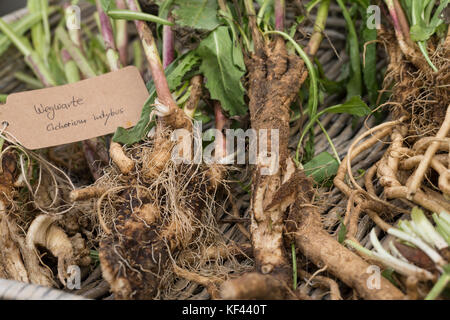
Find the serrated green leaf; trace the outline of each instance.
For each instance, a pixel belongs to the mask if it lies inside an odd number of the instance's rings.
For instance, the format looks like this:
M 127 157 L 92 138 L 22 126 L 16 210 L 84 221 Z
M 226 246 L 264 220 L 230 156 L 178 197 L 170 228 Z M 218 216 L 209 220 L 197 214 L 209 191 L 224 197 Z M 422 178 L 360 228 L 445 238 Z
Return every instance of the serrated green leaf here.
M 119 127 L 116 131 L 113 137 L 113 141 L 123 144 L 131 145 L 143 139 L 154 125 L 153 120 L 150 124 L 150 114 L 153 108 L 152 106 L 156 98 L 156 92 L 153 81 L 150 81 L 147 85 L 150 95 L 143 107 L 140 119 L 136 125 L 132 128 L 126 129 Z M 194 69 L 198 63 L 200 58 L 192 51 L 178 58 L 170 65 L 169 65 L 165 71 L 169 87 L 171 91 L 176 89 L 182 82 L 184 77 Z
M 243 115 L 247 113 L 247 106 L 244 101 L 244 88 L 240 80 L 245 72 L 236 66 L 236 58 L 232 56 L 236 54 L 233 50 L 233 45 L 227 27 L 219 27 L 201 42 L 196 52 L 202 58 L 202 62 L 200 66 L 200 71 L 207 77 L 206 86 L 209 91 L 212 99 L 220 100 L 223 109 L 231 116 L 238 115 Z
M 312 177 L 316 183 L 321 183 L 327 180 L 336 175 L 339 165 L 338 161 L 330 154 L 327 152 L 323 152 L 316 156 L 310 161 L 303 165 L 305 174 Z
M 217 1 L 213 0 L 175 0 L 174 3 L 177 7 L 172 11 L 174 17 L 177 25 L 186 26 L 193 28 L 198 29 L 212 30 L 219 26 L 220 22 L 217 17 Z
M 363 102 L 359 96 L 355 96 L 346 101 L 345 103 L 333 106 L 325 109 L 324 112 L 331 113 L 347 113 L 356 116 L 360 117 L 368 115 L 371 113 L 371 110 L 364 101 Z

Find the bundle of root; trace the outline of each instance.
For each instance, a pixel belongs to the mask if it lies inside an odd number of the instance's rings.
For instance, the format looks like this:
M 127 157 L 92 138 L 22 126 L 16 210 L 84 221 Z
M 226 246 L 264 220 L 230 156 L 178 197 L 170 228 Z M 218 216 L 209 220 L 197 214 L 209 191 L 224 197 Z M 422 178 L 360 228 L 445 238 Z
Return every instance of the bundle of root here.
M 96 198 L 95 209 L 99 224 L 98 237 L 100 244 L 99 254 L 103 276 L 109 283 L 116 299 L 138 299 L 171 298 L 174 293 L 172 288 L 176 279 L 181 278 L 196 282 L 206 287 L 211 296 L 215 296 L 217 290 L 215 286 L 223 281 L 229 272 L 244 268 L 234 259 L 226 240 L 218 229 L 216 218 L 218 193 L 226 193 L 225 177 L 226 171 L 223 166 L 215 165 L 177 163 L 171 159 L 175 143 L 170 140 L 170 131 L 159 122 L 157 132 L 153 139 L 125 149 L 117 144 L 110 149 L 111 157 L 114 165 L 107 168 L 103 176 L 93 186 L 73 191 L 71 196 L 74 201 L 81 201 Z M 224 266 L 226 260 L 231 261 L 231 265 Z
M 67 219 L 58 213 L 67 213 L 71 215 L 74 210 L 68 203 L 68 192 L 73 186 L 67 176 L 39 155 L 25 150 L 5 137 L 6 145 L 2 153 L 2 173 L 0 181 L 0 274 L 3 278 L 53 287 L 59 286 L 57 279 L 65 286 L 67 276 L 67 270 L 70 265 L 86 266 L 90 264 L 89 252 L 86 248 L 85 239 L 77 231 L 78 227 L 72 230 L 72 238 L 66 233 Z M 53 268 L 43 263 L 42 256 L 48 254 L 58 260 L 56 269 L 57 278 L 53 275 Z
M 448 85 L 450 62 L 449 35 L 434 47 L 429 49 L 431 58 L 438 71 L 434 72 L 425 64 L 421 64 L 412 58 L 420 56 L 419 52 L 406 54 L 404 48 L 396 42 L 393 35 L 382 29 L 379 36 L 385 42 L 390 60 L 385 79 L 385 89 L 392 85 L 392 94 L 388 103 L 393 120 L 377 126 L 367 131 L 353 142 L 340 166 L 334 183 L 349 198 L 344 223 L 348 228 L 347 239 L 358 244 L 356 237 L 359 219 L 365 212 L 385 233 L 393 227 L 388 223 L 401 213 L 408 214 L 411 207 L 418 205 L 432 213 L 450 213 L 448 177 L 449 171 L 450 89 Z M 364 180 L 364 186 L 360 185 L 353 175 L 351 163 L 359 154 L 385 139 L 390 145 L 380 160 L 367 170 Z M 382 192 L 381 196 L 374 181 L 376 175 Z

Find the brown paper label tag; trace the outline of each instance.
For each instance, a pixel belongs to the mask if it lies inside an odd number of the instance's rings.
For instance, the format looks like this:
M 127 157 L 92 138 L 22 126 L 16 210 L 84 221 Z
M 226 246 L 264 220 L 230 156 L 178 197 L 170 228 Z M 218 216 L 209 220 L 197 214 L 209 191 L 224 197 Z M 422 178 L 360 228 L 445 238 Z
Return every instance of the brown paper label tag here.
M 80 141 L 113 133 L 119 127 L 129 128 L 135 125 L 140 118 L 141 110 L 149 95 L 144 82 L 137 68 L 130 66 L 117 71 L 71 84 L 55 87 L 12 94 L 8 96 L 6 104 L 0 106 L 0 122 L 6 121 L 8 125 L 6 131 L 12 135 L 20 144 L 31 150 L 65 144 Z

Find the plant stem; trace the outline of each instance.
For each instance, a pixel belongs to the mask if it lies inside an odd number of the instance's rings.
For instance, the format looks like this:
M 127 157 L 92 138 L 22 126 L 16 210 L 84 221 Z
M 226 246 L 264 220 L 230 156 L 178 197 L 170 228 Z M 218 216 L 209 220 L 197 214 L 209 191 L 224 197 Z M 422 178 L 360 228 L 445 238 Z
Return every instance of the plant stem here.
M 40 21 L 40 13 L 30 13 L 21 19 L 15 24 L 11 26 L 11 28 L 16 35 L 20 37 L 34 25 Z M 11 42 L 10 38 L 2 34 L 0 34 L 0 56 L 8 49 L 11 44 Z M 54 12 L 54 11 L 53 7 L 50 12 Z
M 26 39 L 20 37 L 16 34 L 14 32 L 3 19 L 0 18 L 0 29 L 11 41 L 24 56 L 26 61 L 35 73 L 45 86 L 56 86 L 57 84 L 52 75 L 39 55 L 34 51 L 32 49 L 30 45 Z
M 136 27 L 140 36 L 146 57 L 148 61 L 155 86 L 159 102 L 173 110 L 178 108 L 171 94 L 168 84 L 154 38 L 150 29 L 145 22 L 139 20 L 135 20 Z M 138 2 L 135 0 L 126 0 L 129 9 L 138 13 L 141 12 Z
M 40 81 L 37 79 L 22 72 L 16 72 L 15 74 L 14 72 L 14 77 L 18 80 L 28 85 L 30 88 L 35 89 L 40 89 L 44 88 L 44 86 L 41 81 Z
M 142 21 L 152 22 L 164 25 L 174 26 L 174 23 L 168 20 L 149 14 L 142 12 L 137 12 L 131 9 L 129 10 L 119 10 L 113 9 L 108 11 L 108 14 L 111 18 L 116 19 L 120 19 L 133 21 L 137 20 Z
M 97 11 L 99 15 L 101 31 L 103 39 L 105 44 L 106 50 L 106 54 L 110 71 L 115 71 L 119 70 L 122 66 L 119 59 L 119 54 L 116 48 L 113 30 L 110 20 L 108 16 L 104 11 L 100 0 L 96 0 Z
M 6 103 L 7 97 L 9 95 L 4 94 L 0 94 L 0 103 Z
M 252 34 L 254 46 L 254 51 L 259 52 L 263 50 L 263 39 L 257 25 L 256 14 L 254 6 L 252 0 L 244 0 L 245 7 L 247 14 L 249 18 L 249 23 Z
M 223 130 L 225 126 L 227 119 L 223 113 L 222 111 L 222 107 L 220 103 L 220 101 L 215 100 L 214 103 L 215 122 L 215 126 L 216 130 L 220 131 L 221 136 L 222 137 L 215 140 L 215 159 L 220 160 L 227 156 L 226 149 L 226 139 L 223 133 Z
M 49 21 L 49 8 L 48 1 L 46 0 L 40 0 L 40 6 L 42 17 L 42 21 L 44 34 L 45 46 L 44 45 L 45 50 L 44 52 L 45 56 L 45 60 L 47 60 L 50 50 L 51 46 L 51 33 Z
M 284 31 L 285 13 L 285 0 L 275 0 L 275 29 L 280 31 Z
M 292 255 L 293 273 L 293 290 L 297 290 L 297 273 L 298 275 L 297 268 L 296 254 L 295 247 L 295 243 L 292 243 L 291 245 Z
M 258 12 L 257 19 L 257 23 L 258 27 L 260 25 L 262 20 L 264 16 L 265 11 L 268 6 L 271 2 L 271 0 L 264 0 L 263 4 L 261 6 L 259 11 Z
M 132 45 L 133 49 L 134 64 L 142 74 L 143 70 L 143 66 L 144 64 L 141 44 L 140 41 L 136 40 L 138 41 L 134 41 Z
M 319 119 L 317 119 L 317 122 L 319 126 L 323 132 L 326 138 L 329 143 L 332 150 L 335 156 L 335 157 L 339 164 L 341 163 L 338 152 L 337 151 L 331 138 L 326 130 L 323 126 Z
M 84 56 L 80 49 L 72 42 L 67 33 L 61 25 L 55 31 L 57 38 L 62 42 L 64 47 L 69 53 L 72 58 L 76 63 L 83 75 L 87 78 L 91 78 L 96 76 L 96 73 L 90 65 L 86 58 Z
M 69 53 L 66 49 L 62 49 L 61 51 L 61 55 L 63 62 L 64 66 L 64 70 L 68 83 L 73 83 L 77 82 L 81 79 L 78 67 L 76 63 L 72 58 Z
M 167 25 L 163 25 L 163 68 L 165 69 L 173 62 L 174 58 L 174 34 L 171 26 Z M 173 18 L 170 14 L 168 18 L 169 21 L 173 21 Z
M 425 300 L 435 300 L 442 292 L 447 286 L 447 285 L 450 281 L 450 274 L 445 272 L 438 280 L 433 287 L 426 297 Z
M 116 21 L 116 41 L 118 49 L 120 60 L 123 66 L 128 64 L 128 36 L 127 21 L 125 20 L 120 19 Z M 126 5 L 124 1 L 125 0 L 116 0 L 116 5 L 119 10 L 123 10 L 126 9 Z
M 318 50 L 323 39 L 323 33 L 325 29 L 327 19 L 331 0 L 322 0 L 318 10 L 313 33 L 311 37 L 305 50 L 311 57 L 315 56 Z
M 41 58 L 45 61 L 45 45 L 43 25 L 40 23 L 36 23 L 31 29 L 31 39 L 33 46 L 35 50 Z M 39 0 L 28 0 L 27 5 L 28 11 L 32 13 L 38 13 L 40 16 L 40 20 L 42 20 L 41 1 Z
M 347 8 L 342 0 L 337 0 L 337 2 L 342 11 L 344 18 L 346 22 L 349 33 L 349 45 L 351 68 L 354 77 L 353 85 L 357 88 L 353 90 L 361 95 L 362 91 L 361 85 L 362 83 L 361 69 L 360 60 L 360 55 L 358 39 L 356 31 L 355 26 L 349 12 L 348 12 Z

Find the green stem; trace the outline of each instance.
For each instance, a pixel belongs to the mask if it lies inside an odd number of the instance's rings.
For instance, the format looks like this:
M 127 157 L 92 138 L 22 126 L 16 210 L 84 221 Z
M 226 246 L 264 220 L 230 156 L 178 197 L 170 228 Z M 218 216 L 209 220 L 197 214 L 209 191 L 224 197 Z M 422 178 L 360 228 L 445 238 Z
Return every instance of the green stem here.
M 118 19 L 116 22 L 116 42 L 120 58 L 122 65 L 128 65 L 128 25 L 126 20 Z M 116 6 L 120 9 L 126 9 L 126 5 L 124 0 L 116 0 Z
M 36 52 L 32 50 L 31 46 L 26 38 L 22 38 L 15 33 L 4 20 L 0 18 L 0 29 L 11 41 L 16 47 L 24 56 L 26 61 L 35 73 L 45 86 L 56 86 L 57 84 L 52 75 L 41 58 Z
M 292 255 L 293 273 L 293 290 L 296 290 L 297 288 L 297 279 L 298 275 L 297 274 L 297 265 L 296 256 L 295 245 L 293 242 L 291 245 Z
M 38 13 L 32 13 L 34 14 L 29 14 L 24 17 L 25 18 L 20 19 L 17 23 L 12 25 L 11 28 L 15 35 L 19 37 L 23 35 L 26 32 L 34 25 L 40 21 L 40 14 Z M 11 42 L 10 38 L 2 34 L 0 34 L 0 56 L 8 49 L 11 44 Z
M 14 77 L 20 81 L 28 85 L 30 88 L 35 89 L 40 89 L 44 88 L 44 86 L 41 81 L 29 75 L 22 72 L 16 72 L 15 74 L 14 72 Z
M 153 22 L 159 24 L 171 26 L 172 26 L 176 25 L 174 23 L 160 17 L 149 14 L 142 12 L 137 12 L 130 10 L 124 10 L 112 9 L 107 12 L 107 13 L 111 18 L 115 19 L 128 20 L 132 21 L 137 20 L 142 21 Z
M 435 300 L 442 292 L 446 287 L 450 280 L 450 275 L 449 273 L 445 273 L 441 275 L 441 276 L 435 284 L 432 289 L 428 294 L 425 299 L 426 300 Z
M 412 6 L 412 15 L 411 13 L 412 21 L 412 25 L 414 25 L 418 24 L 421 19 L 421 13 L 422 15 L 421 9 L 420 11 L 422 5 L 421 1 L 413 1 Z M 425 59 L 430 66 L 433 70 L 435 72 L 439 71 L 438 70 L 434 64 L 432 62 L 428 54 L 426 41 L 418 41 L 417 43 Z
M 78 67 L 76 63 L 72 58 L 69 53 L 66 49 L 62 49 L 61 54 L 64 66 L 64 72 L 68 83 L 75 83 L 81 80 L 80 73 Z
M 325 29 L 326 23 L 328 16 L 330 4 L 331 0 L 322 0 L 322 1 L 318 9 L 313 34 L 310 39 L 307 46 L 306 51 L 310 56 L 315 56 L 318 50 L 323 39 L 323 33 Z
M 339 164 L 341 163 L 338 152 L 337 151 L 332 140 L 325 129 L 320 121 L 320 120 L 317 119 L 317 122 L 319 126 L 323 132 L 326 138 L 329 143 L 332 150 L 335 156 L 335 157 Z
M 22 38 L 12 30 L 4 20 L 0 18 L 0 29 L 10 40 L 16 47 L 24 56 L 28 56 L 32 54 L 32 50 L 31 46 L 25 38 Z
M 31 38 L 33 46 L 35 50 L 45 62 L 45 43 L 43 25 L 40 23 L 34 25 L 31 29 Z M 27 6 L 30 13 L 36 13 L 40 14 L 41 21 L 42 19 L 41 3 L 40 0 L 28 0 Z
M 134 57 L 134 64 L 138 69 L 139 71 L 143 72 L 143 65 L 144 65 L 142 49 L 140 41 L 134 41 L 132 45 L 133 49 Z
M 76 63 L 81 71 L 87 78 L 91 78 L 96 76 L 95 72 L 79 48 L 75 45 L 73 43 L 70 39 L 67 33 L 62 26 L 61 26 L 56 29 L 56 35 L 61 42 L 62 42 L 64 47 L 69 53 L 72 58 Z
M 418 45 L 425 59 L 430 66 L 433 70 L 435 72 L 439 71 L 438 70 L 436 66 L 434 65 L 429 56 L 428 53 L 426 41 L 417 41 Z
M 354 78 L 353 85 L 357 87 L 352 91 L 356 91 L 360 96 L 362 91 L 361 85 L 362 81 L 361 73 L 360 55 L 358 39 L 355 27 L 352 19 L 345 5 L 342 0 L 336 0 L 338 4 L 341 9 L 348 28 L 349 34 L 349 40 L 350 60 Z
M 257 19 L 257 23 L 258 27 L 260 25 L 264 15 L 265 11 L 268 6 L 272 1 L 273 0 L 264 0 L 264 1 L 258 12 Z
M 48 58 L 51 48 L 51 34 L 49 20 L 49 10 L 48 1 L 46 0 L 40 0 L 40 11 L 42 15 L 42 23 L 44 36 L 43 37 L 44 42 L 43 47 L 43 58 L 47 65 L 48 63 Z

